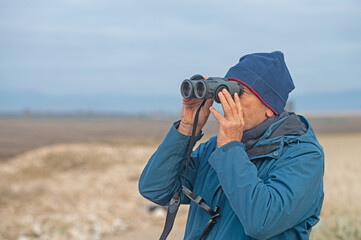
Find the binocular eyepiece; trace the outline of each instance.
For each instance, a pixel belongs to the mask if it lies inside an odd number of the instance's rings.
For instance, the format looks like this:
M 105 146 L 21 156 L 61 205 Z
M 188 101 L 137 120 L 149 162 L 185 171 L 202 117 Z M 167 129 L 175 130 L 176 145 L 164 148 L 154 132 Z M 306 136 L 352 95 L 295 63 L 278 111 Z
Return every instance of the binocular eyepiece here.
M 231 82 L 225 78 L 215 77 L 211 77 L 206 80 L 200 75 L 195 75 L 189 79 L 184 80 L 181 85 L 181 92 L 182 96 L 186 99 L 196 98 L 201 99 L 214 99 L 217 103 L 221 103 L 218 97 L 218 93 L 224 89 L 225 89 L 230 93 L 232 97 L 236 92 L 240 96 L 243 92 L 243 85 L 239 83 L 235 82 Z

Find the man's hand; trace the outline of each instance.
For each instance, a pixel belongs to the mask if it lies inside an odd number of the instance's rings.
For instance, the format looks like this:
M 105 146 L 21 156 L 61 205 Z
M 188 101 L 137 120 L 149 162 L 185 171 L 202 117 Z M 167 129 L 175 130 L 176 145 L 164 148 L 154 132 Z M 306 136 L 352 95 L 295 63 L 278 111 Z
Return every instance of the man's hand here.
M 179 132 L 185 135 L 191 135 L 193 126 L 194 119 L 196 112 L 198 108 L 201 104 L 203 100 L 197 99 L 183 99 L 182 113 L 181 122 L 178 128 Z M 213 104 L 213 100 L 212 99 L 208 99 L 205 104 L 201 109 L 199 115 L 196 133 L 196 135 L 199 134 L 204 125 L 205 125 L 210 114 L 210 110 L 209 109 L 212 105 Z
M 232 141 L 241 141 L 243 134 L 245 122 L 244 123 L 243 110 L 241 105 L 240 98 L 236 92 L 234 96 L 234 102 L 229 92 L 224 88 L 218 95 L 221 102 L 224 113 L 224 117 L 215 109 L 212 107 L 209 108 L 212 113 L 218 122 L 220 126 L 217 138 L 217 142 L 218 148 Z

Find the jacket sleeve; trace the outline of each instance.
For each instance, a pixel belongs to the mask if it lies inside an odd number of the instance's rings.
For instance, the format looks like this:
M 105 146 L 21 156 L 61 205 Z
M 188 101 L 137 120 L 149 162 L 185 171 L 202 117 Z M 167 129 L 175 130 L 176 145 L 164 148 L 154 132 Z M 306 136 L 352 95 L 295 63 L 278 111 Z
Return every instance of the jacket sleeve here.
M 173 125 L 163 141 L 147 163 L 141 175 L 139 182 L 139 191 L 142 196 L 159 205 L 168 205 L 172 196 L 181 187 L 186 166 L 186 161 L 191 137 L 182 134 L 178 132 L 177 128 L 179 124 L 179 121 Z M 190 164 L 185 185 L 190 189 L 193 189 L 193 184 L 199 163 L 198 158 L 199 147 L 196 151 L 192 152 Z M 195 141 L 198 141 L 202 136 L 202 132 L 195 137 Z M 182 193 L 182 203 L 189 203 L 189 200 L 184 198 Z
M 320 187 L 322 190 L 322 183 L 324 167 L 323 151 L 309 143 L 301 143 L 297 145 L 285 147 L 283 152 L 270 169 L 267 177 L 263 180 L 258 177 L 256 167 L 249 159 L 244 149 L 243 143 L 233 141 L 217 149 L 209 158 L 209 162 L 216 172 L 225 194 L 229 201 L 232 208 L 238 217 L 244 227 L 246 234 L 254 238 L 261 239 L 266 239 L 277 235 L 313 215 L 316 210 L 320 196 Z

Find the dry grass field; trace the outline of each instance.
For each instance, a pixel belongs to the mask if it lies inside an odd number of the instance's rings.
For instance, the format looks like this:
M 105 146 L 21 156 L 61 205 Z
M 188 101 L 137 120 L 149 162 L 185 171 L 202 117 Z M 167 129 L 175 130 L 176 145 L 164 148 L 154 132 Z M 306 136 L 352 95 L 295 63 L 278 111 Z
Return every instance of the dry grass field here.
M 61 122 L 46 120 L 41 128 L 39 121 L 30 120 L 34 123 L 19 120 L 10 122 L 6 118 L 7 124 L 0 120 L 0 125 L 2 149 L 11 142 L 17 143 L 13 155 L 5 151 L 0 166 L 0 239 L 32 240 L 39 239 L 103 239 L 107 240 L 124 239 L 158 239 L 164 223 L 165 213 L 160 207 L 153 211 L 148 211 L 153 205 L 139 195 L 137 186 L 140 173 L 149 158 L 170 126 L 168 121 L 157 121 L 150 129 L 139 128 L 145 121 L 140 119 L 131 121 L 126 126 L 125 121 L 107 120 L 103 122 L 99 119 L 93 122 L 85 121 L 84 125 L 76 121 L 72 125 L 70 120 Z M 325 199 L 320 222 L 313 230 L 311 239 L 361 239 L 361 157 L 361 130 L 354 133 L 339 133 L 339 127 L 337 131 L 320 132 L 318 136 L 326 154 L 326 163 L 324 181 Z M 169 239 L 182 239 L 186 220 L 187 206 L 182 206 Z M 15 134 L 18 137 L 4 135 L 4 132 Z M 25 139 L 29 142 L 26 144 L 20 142 Z M 141 139 L 142 133 L 147 137 Z M 25 144 L 29 149 L 24 149 Z

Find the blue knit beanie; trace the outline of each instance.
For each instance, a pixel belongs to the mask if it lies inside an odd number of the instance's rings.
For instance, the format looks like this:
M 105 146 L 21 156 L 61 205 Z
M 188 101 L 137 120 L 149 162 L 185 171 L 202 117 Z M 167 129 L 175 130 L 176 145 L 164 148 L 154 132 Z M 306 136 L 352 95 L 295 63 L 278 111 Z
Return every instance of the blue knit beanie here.
M 225 77 L 229 80 L 237 81 L 249 88 L 258 98 L 276 114 L 278 115 L 283 112 L 289 94 L 295 87 L 285 62 L 283 53 L 279 51 L 268 53 L 256 53 L 243 56 L 237 64 L 231 68 L 230 68 Z

